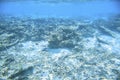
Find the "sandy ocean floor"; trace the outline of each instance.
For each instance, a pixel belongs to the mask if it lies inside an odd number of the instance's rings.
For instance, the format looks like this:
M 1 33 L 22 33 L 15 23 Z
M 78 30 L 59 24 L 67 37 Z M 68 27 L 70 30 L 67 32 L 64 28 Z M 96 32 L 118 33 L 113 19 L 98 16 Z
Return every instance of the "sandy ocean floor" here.
M 36 19 L 28 18 L 23 18 L 8 16 L 0 16 L 0 80 L 120 80 L 120 17 L 113 17 L 109 19 L 96 19 L 92 20 L 86 19 L 73 19 L 51 18 L 40 18 Z

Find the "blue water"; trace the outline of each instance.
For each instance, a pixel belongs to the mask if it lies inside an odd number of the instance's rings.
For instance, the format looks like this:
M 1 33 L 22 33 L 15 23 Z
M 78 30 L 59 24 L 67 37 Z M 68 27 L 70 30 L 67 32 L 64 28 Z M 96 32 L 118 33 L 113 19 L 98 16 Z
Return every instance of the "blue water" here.
M 96 16 L 100 17 L 102 16 L 106 16 L 118 14 L 120 13 L 117 3 L 118 2 L 108 1 L 104 1 L 100 0 L 102 1 L 96 1 L 76 3 L 55 3 L 57 4 L 53 3 L 44 3 L 32 1 L 22 1 L 10 2 L 6 2 L 0 3 L 1 7 L 0 7 L 1 9 L 0 10 L 1 14 L 4 14 L 17 16 L 21 16 L 38 17 L 65 17 L 63 18 L 70 17 L 75 17 L 75 18 L 83 16 L 87 16 L 91 17 Z

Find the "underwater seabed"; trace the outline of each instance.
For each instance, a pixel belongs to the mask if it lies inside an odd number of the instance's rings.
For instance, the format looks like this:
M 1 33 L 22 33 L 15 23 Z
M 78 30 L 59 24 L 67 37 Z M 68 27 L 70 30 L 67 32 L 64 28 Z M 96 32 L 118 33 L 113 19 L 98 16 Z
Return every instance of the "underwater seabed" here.
M 120 23 L 120 16 L 114 17 L 107 19 L 97 19 L 90 21 L 92 20 L 86 19 L 73 19 L 51 18 L 37 18 L 39 19 L 13 17 L 11 16 L 8 17 L 0 16 L 0 80 L 119 80 L 120 78 Z

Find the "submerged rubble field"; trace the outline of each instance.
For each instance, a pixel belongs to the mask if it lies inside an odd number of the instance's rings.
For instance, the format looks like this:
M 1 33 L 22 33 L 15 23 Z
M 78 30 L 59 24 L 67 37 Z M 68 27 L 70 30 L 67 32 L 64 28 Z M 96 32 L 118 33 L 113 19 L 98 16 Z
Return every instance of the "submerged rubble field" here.
M 113 17 L 109 19 L 96 19 L 92 20 L 86 19 L 73 19 L 51 18 L 41 18 L 37 19 L 29 18 L 23 18 L 7 16 L 0 16 L 0 80 L 120 80 L 120 17 Z

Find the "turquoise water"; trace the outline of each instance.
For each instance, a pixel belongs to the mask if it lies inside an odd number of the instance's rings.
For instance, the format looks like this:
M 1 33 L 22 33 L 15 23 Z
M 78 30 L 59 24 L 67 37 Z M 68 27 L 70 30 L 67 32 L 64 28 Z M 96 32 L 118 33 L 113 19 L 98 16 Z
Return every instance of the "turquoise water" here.
M 119 2 L 113 1 L 90 1 L 82 2 L 64 3 L 66 2 L 62 3 L 63 2 L 59 3 L 45 3 L 38 1 L 34 2 L 36 1 L 18 1 L 14 2 L 5 2 L 1 3 L 1 8 L 0 10 L 2 14 L 7 14 L 17 16 L 23 16 L 40 17 L 62 17 L 66 18 L 73 17 L 71 18 L 76 17 L 74 18 L 84 16 L 84 17 L 88 16 L 86 17 L 97 17 L 108 16 L 118 14 L 120 13 L 118 4 L 117 3 Z

